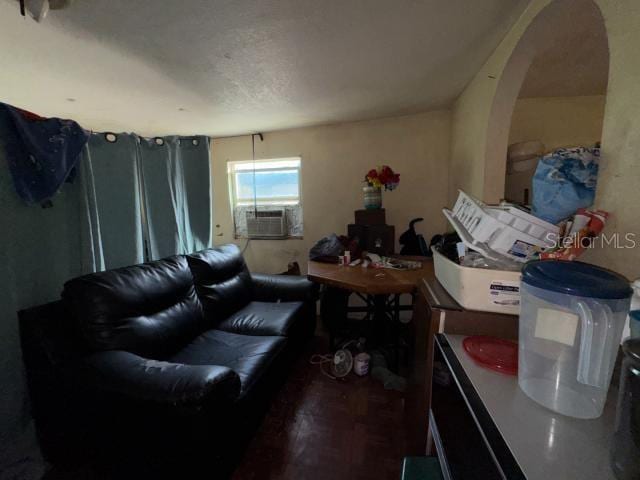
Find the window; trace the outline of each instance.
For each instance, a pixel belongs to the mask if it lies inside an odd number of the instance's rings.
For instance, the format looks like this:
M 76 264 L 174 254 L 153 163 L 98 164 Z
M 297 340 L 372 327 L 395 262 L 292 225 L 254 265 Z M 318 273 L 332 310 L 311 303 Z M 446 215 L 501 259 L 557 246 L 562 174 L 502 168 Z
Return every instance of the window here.
M 229 162 L 228 167 L 230 199 L 233 212 L 235 237 L 247 237 L 247 216 L 251 217 L 257 211 L 283 210 L 286 218 L 287 237 L 302 237 L 302 216 L 300 180 L 301 157 L 296 157 L 263 160 Z
M 237 206 L 248 205 L 289 205 L 298 204 L 300 200 L 300 157 L 292 158 L 250 161 L 229 162 L 230 186 L 233 204 Z

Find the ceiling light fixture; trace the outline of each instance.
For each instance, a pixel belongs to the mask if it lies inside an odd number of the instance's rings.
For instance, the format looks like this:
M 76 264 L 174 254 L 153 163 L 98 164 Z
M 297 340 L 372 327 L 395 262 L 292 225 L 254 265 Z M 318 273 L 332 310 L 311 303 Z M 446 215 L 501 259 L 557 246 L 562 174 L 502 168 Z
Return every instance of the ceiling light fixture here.
M 42 21 L 47 15 L 50 9 L 53 10 L 60 10 L 70 6 L 73 2 L 73 0 L 18 0 L 20 4 L 20 12 L 22 16 L 26 16 L 27 11 L 32 18 L 38 22 Z

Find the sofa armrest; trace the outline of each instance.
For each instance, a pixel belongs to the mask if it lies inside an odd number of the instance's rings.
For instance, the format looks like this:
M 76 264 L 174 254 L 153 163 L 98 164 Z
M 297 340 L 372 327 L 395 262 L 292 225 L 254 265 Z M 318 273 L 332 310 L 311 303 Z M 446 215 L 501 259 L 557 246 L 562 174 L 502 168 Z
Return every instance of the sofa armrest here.
M 124 351 L 106 351 L 93 354 L 85 358 L 82 366 L 88 380 L 94 388 L 136 401 L 149 401 L 157 404 L 176 405 L 195 405 L 204 404 L 208 398 L 216 398 L 233 402 L 238 397 L 240 390 L 240 379 L 234 371 L 226 367 L 209 365 L 190 365 L 152 360 Z
M 318 295 L 318 289 L 317 285 L 302 276 L 258 274 L 251 274 L 254 286 L 254 300 L 266 302 L 289 301 L 307 301 L 316 302 Z

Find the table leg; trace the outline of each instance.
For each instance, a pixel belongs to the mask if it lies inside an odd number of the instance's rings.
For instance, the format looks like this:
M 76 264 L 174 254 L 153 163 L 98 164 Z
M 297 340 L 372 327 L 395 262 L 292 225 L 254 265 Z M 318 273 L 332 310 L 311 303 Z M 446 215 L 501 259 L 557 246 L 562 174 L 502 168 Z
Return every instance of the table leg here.
M 373 298 L 373 305 L 374 309 L 373 316 L 375 342 L 377 346 L 384 346 L 385 342 L 385 329 L 388 317 L 387 314 L 387 295 L 375 295 Z
M 373 308 L 372 316 L 373 318 L 373 347 L 386 351 L 387 358 L 390 363 L 389 367 L 393 371 L 398 373 L 400 365 L 400 351 L 402 348 L 400 313 L 405 307 L 401 306 L 400 301 L 400 295 L 375 295 L 370 297 L 369 303 Z

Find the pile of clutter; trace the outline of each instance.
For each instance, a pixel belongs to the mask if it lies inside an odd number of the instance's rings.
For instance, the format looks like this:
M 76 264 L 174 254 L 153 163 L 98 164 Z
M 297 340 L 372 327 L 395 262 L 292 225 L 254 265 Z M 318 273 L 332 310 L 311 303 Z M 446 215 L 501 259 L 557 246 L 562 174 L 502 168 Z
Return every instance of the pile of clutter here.
M 526 262 L 536 259 L 550 259 L 573 260 L 579 257 L 603 231 L 609 212 L 590 208 L 594 201 L 600 151 L 599 147 L 590 148 L 579 147 L 567 149 L 560 149 L 539 158 L 533 181 L 533 197 L 530 211 L 522 206 L 503 202 L 498 205 L 488 205 L 461 191 L 452 210 L 443 209 L 443 213 L 459 236 L 454 257 L 449 258 L 464 266 L 514 271 L 519 271 Z
M 344 236 L 338 236 L 334 233 L 320 239 L 310 250 L 309 255 L 309 260 L 327 263 L 336 263 L 343 266 L 360 266 L 364 268 L 404 270 L 414 270 L 422 268 L 422 262 L 418 261 L 402 259 L 380 255 L 374 253 L 361 250 L 356 240 L 348 238 Z
M 407 385 L 406 379 L 389 369 L 385 355 L 382 351 L 376 350 L 367 353 L 365 346 L 366 339 L 362 337 L 357 340 L 351 340 L 342 345 L 335 353 L 326 355 L 316 354 L 311 357 L 310 364 L 319 365 L 322 373 L 333 380 L 345 378 L 352 372 L 359 376 L 365 376 L 370 373 L 373 378 L 381 382 L 385 389 L 405 392 Z

